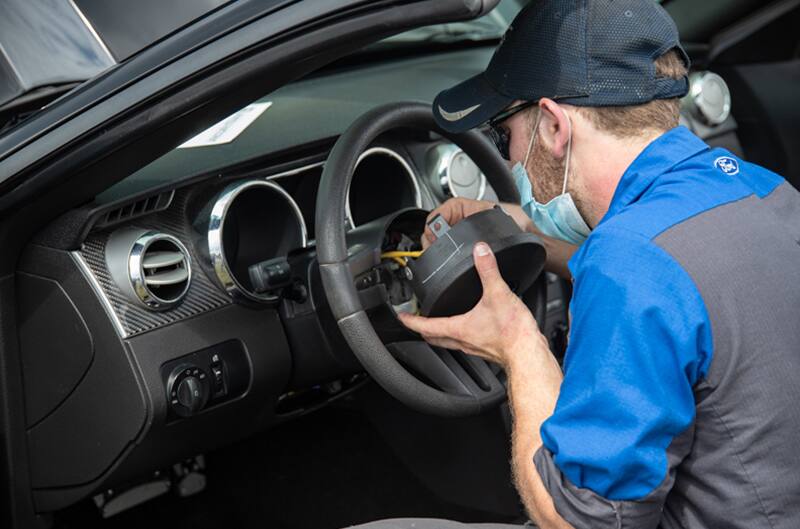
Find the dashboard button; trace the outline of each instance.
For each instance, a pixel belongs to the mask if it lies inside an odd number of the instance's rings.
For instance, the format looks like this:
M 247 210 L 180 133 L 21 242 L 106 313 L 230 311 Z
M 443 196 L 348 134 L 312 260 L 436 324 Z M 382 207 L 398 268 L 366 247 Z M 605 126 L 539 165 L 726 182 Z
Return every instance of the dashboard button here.
M 224 384 L 224 376 L 222 366 L 216 366 L 212 365 L 211 368 L 213 389 L 213 393 L 215 397 L 222 395 L 225 391 Z

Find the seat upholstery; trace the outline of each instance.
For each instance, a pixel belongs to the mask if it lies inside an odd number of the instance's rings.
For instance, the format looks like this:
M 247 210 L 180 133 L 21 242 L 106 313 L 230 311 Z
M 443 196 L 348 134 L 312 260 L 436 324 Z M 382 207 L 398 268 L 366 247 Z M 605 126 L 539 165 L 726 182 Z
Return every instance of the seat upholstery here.
M 405 518 L 403 519 L 392 519 L 373 522 L 353 527 L 353 529 L 536 529 L 534 525 L 529 522 L 524 525 L 502 524 L 467 524 L 448 520 L 419 518 Z

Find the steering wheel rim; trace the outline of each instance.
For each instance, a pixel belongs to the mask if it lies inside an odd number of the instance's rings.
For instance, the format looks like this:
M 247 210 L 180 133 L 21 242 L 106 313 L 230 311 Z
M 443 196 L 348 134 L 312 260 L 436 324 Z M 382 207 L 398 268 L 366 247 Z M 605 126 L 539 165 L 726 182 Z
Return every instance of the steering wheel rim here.
M 360 301 L 348 263 L 345 219 L 347 191 L 359 157 L 382 133 L 398 128 L 413 128 L 433 131 L 445 137 L 463 149 L 482 170 L 502 201 L 519 203 L 519 195 L 507 166 L 487 139 L 479 132 L 474 130 L 461 134 L 450 134 L 436 125 L 429 105 L 418 103 L 393 103 L 372 109 L 356 120 L 337 141 L 325 165 L 320 183 L 316 209 L 317 253 L 323 286 L 332 313 L 343 336 L 364 368 L 380 385 L 397 399 L 418 411 L 445 416 L 466 416 L 480 413 L 501 403 L 506 397 L 505 387 L 485 361 L 461 353 L 462 357 L 441 351 L 432 356 L 418 347 L 425 342 L 396 343 L 387 348 L 376 332 Z M 432 387 L 415 376 L 397 360 L 401 357 L 412 366 L 438 373 L 447 391 Z M 477 376 L 483 384 L 470 384 L 467 378 Z M 540 291 L 544 282 L 541 277 L 537 282 Z

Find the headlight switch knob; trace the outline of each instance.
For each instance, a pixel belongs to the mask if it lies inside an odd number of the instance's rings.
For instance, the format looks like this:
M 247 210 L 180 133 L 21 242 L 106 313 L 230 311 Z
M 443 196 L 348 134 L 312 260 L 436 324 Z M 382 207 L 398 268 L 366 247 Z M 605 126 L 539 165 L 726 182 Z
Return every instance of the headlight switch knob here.
M 182 417 L 188 417 L 202 410 L 208 401 L 210 393 L 210 380 L 208 375 L 204 370 L 192 365 L 182 365 L 172 372 L 168 386 L 168 391 L 170 406 L 175 413 Z

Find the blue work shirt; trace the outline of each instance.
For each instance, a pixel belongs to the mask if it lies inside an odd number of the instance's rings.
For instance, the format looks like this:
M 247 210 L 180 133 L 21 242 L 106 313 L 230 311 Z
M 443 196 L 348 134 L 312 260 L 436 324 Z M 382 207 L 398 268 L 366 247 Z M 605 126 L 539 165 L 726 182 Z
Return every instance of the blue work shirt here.
M 752 330 L 732 282 L 758 286 L 786 306 L 800 307 L 799 229 L 800 203 L 797 191 L 776 174 L 743 161 L 723 149 L 712 149 L 683 126 L 664 134 L 649 145 L 623 174 L 607 213 L 568 264 L 574 279 L 570 339 L 564 362 L 564 379 L 554 414 L 540 427 L 544 446 L 536 453 L 535 464 L 561 515 L 577 527 L 766 527 L 763 512 L 769 509 L 752 504 L 753 489 L 781 498 L 787 489 L 800 498 L 800 480 L 793 478 L 773 488 L 765 469 L 791 463 L 791 455 L 775 443 L 774 462 L 767 452 L 749 469 L 738 460 L 747 447 L 731 443 L 730 429 L 741 429 L 743 440 L 764 434 L 758 416 L 772 406 L 787 406 L 784 395 L 767 390 L 753 398 L 749 388 L 764 386 L 765 368 L 748 359 L 760 354 L 800 377 L 800 316 L 778 313 L 774 323 L 766 321 L 767 333 L 778 337 L 773 350 L 761 352 L 762 328 Z M 795 284 L 779 291 L 767 285 L 757 264 L 767 254 L 795 260 L 777 277 Z M 767 428 L 800 441 L 800 415 L 783 426 L 777 418 Z M 754 291 L 754 310 L 766 310 L 770 299 Z M 753 241 L 747 249 L 736 246 L 735 238 L 751 232 Z M 800 500 L 794 500 L 791 522 L 800 521 Z

